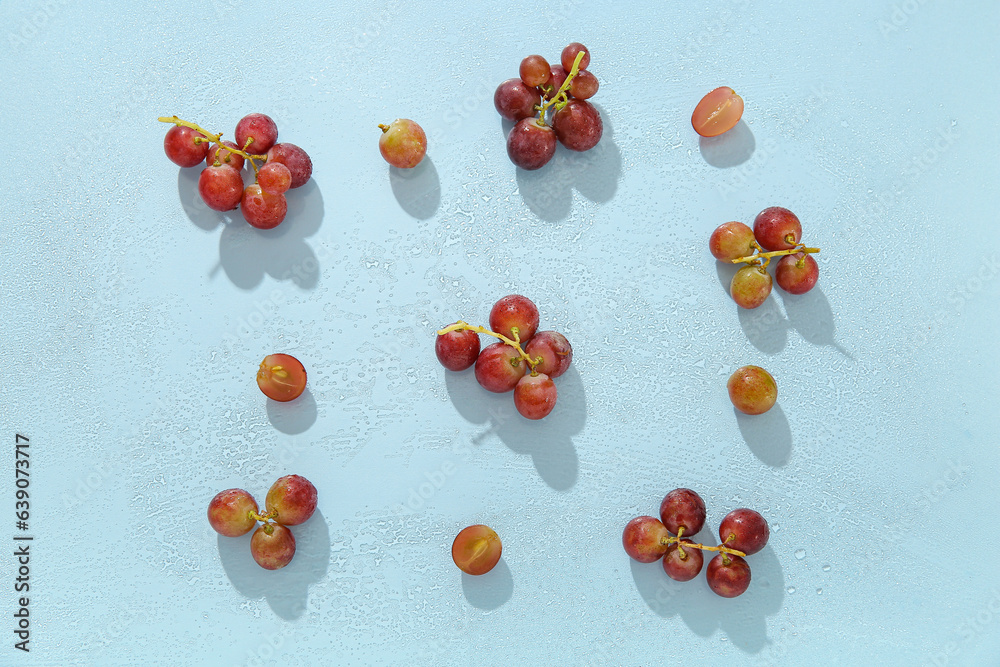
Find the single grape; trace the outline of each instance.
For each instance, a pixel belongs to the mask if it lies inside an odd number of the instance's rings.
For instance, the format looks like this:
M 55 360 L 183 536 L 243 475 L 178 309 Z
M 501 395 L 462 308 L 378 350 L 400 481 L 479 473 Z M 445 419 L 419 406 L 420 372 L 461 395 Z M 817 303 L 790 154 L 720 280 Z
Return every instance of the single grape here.
M 603 123 L 600 115 L 596 108 L 587 101 L 573 99 L 554 115 L 553 124 L 556 136 L 565 147 L 575 151 L 586 151 L 597 145 L 601 138 L 603 131 Z
M 749 586 L 751 578 L 751 572 L 749 566 L 744 559 L 738 556 L 723 554 L 719 554 L 710 561 L 706 571 L 707 582 L 713 592 L 722 597 L 731 598 L 741 595 Z
M 435 343 L 435 353 L 440 363 L 449 370 L 456 371 L 466 370 L 475 364 L 481 349 L 479 334 L 471 330 L 456 330 L 437 336 Z
M 290 529 L 280 524 L 270 524 L 266 527 L 262 526 L 257 528 L 251 538 L 250 548 L 254 560 L 264 569 L 273 570 L 285 567 L 293 558 L 296 546 L 295 539 Z
M 550 414 L 555 406 L 557 398 L 557 389 L 555 384 L 549 376 L 541 373 L 532 373 L 523 376 L 517 383 L 514 390 L 514 401 L 517 411 L 527 419 L 536 420 L 541 419 Z
M 243 181 L 240 172 L 228 164 L 218 166 L 209 166 L 202 171 L 199 178 L 198 187 L 199 193 L 207 206 L 215 211 L 229 211 L 235 209 L 239 205 L 243 195 Z
M 304 367 L 295 357 L 287 354 L 272 354 L 265 357 L 261 363 L 257 375 L 257 383 L 263 393 L 270 399 L 281 402 L 290 401 L 300 396 L 305 389 L 307 377 Z
M 259 185 L 263 192 L 273 195 L 283 194 L 290 189 L 292 179 L 290 170 L 283 164 L 276 162 L 269 162 L 259 169 L 257 179 Z
M 241 202 L 241 209 L 244 217 L 251 226 L 260 229 L 271 229 L 277 226 L 285 219 L 287 212 L 287 201 L 284 194 L 273 194 L 264 191 L 260 184 L 251 184 L 244 190 Z
M 502 117 L 515 122 L 534 116 L 536 112 L 535 106 L 540 104 L 540 95 L 536 89 L 528 86 L 520 79 L 510 79 L 499 84 L 494 95 L 495 108 Z
M 493 569 L 501 557 L 502 551 L 502 544 L 496 532 L 488 526 L 478 524 L 467 527 L 458 533 L 452 545 L 452 555 L 454 563 L 464 572 L 471 575 L 482 575 Z
M 241 119 L 236 126 L 235 135 L 236 143 L 250 154 L 266 154 L 269 149 L 277 143 L 278 131 L 276 124 L 271 118 L 264 114 L 258 113 L 252 113 Z M 247 147 L 247 140 L 253 140 Z
M 560 65 L 552 65 L 550 68 L 550 77 L 548 82 L 539 87 L 539 91 L 546 100 L 553 98 L 565 81 L 568 75 L 567 70 Z
M 658 519 L 650 516 L 639 516 L 629 521 L 623 532 L 622 539 L 624 549 L 631 558 L 639 562 L 646 563 L 654 562 L 663 556 L 667 549 L 666 539 L 669 535 L 666 529 Z
M 519 74 L 522 81 L 527 87 L 534 88 L 545 84 L 551 79 L 551 70 L 548 61 L 543 57 L 539 55 L 531 55 L 524 58 L 521 63 L 519 69 Z
M 753 231 L 748 225 L 737 221 L 725 222 L 714 230 L 710 238 L 709 245 L 710 251 L 715 258 L 721 261 L 728 261 L 753 254 L 754 248 L 753 243 L 755 239 Z
M 549 162 L 555 153 L 556 145 L 556 135 L 554 129 L 541 123 L 539 119 L 534 117 L 520 119 L 507 136 L 506 147 L 509 158 L 516 166 L 529 171 L 539 169 Z
M 217 144 L 213 144 L 208 150 L 206 157 L 206 165 L 212 166 L 217 161 L 221 164 L 230 166 L 238 171 L 242 170 L 245 163 L 245 157 L 222 148 Z M 237 149 L 237 145 L 229 141 L 223 141 L 222 146 L 230 148 Z
M 784 291 L 798 295 L 806 293 L 814 287 L 818 279 L 818 264 L 811 254 L 797 253 L 793 255 L 786 255 L 779 260 L 775 270 L 775 281 Z
M 389 164 L 398 168 L 412 168 L 417 166 L 426 154 L 427 146 L 426 134 L 419 124 L 409 119 L 397 119 L 388 125 L 380 124 L 381 134 L 379 138 L 379 148 L 383 157 Z
M 741 508 L 732 511 L 726 515 L 720 525 L 719 534 L 723 546 L 743 552 L 748 555 L 755 554 L 765 547 L 769 538 L 769 526 L 761 514 L 751 509 Z
M 577 99 L 583 100 L 591 98 L 598 92 L 599 86 L 599 81 L 593 74 L 586 70 L 581 69 L 571 82 L 569 91 L 572 96 Z
M 496 393 L 503 393 L 513 390 L 521 378 L 525 375 L 527 366 L 515 348 L 504 343 L 499 342 L 486 346 L 479 355 L 475 363 L 475 376 L 480 385 L 489 391 Z
M 215 531 L 222 535 L 229 537 L 236 537 L 246 534 L 258 523 L 249 513 L 258 511 L 258 505 L 251 495 L 245 490 L 234 488 L 219 492 L 210 502 L 207 513 L 210 524 Z
M 699 532 L 703 527 L 706 517 L 706 508 L 704 500 L 693 490 L 685 488 L 678 488 L 668 493 L 661 502 L 660 511 L 660 518 L 665 527 L 674 535 L 678 534 L 681 527 L 684 527 L 684 536 L 691 536 Z
M 274 511 L 278 514 L 272 519 L 285 526 L 299 525 L 311 517 L 317 506 L 317 491 L 315 486 L 304 477 L 295 474 L 283 476 L 274 482 L 266 495 L 265 506 L 268 512 Z
M 755 415 L 766 413 L 775 403 L 777 398 L 777 389 L 775 380 L 766 370 L 758 366 L 749 365 L 740 368 L 732 374 L 727 382 L 727 387 L 730 399 L 736 409 L 746 414 Z
M 539 322 L 539 311 L 533 302 L 525 296 L 513 294 L 501 298 L 492 306 L 489 317 L 490 330 L 515 341 L 514 328 L 517 328 L 517 341 L 523 344 L 530 340 L 536 333 Z
M 715 89 L 704 96 L 694 109 L 691 121 L 693 127 L 698 134 L 705 137 L 712 137 L 717 136 L 733 128 L 741 119 L 744 109 L 744 103 L 741 97 L 730 87 L 724 86 Z
M 677 544 L 672 544 L 667 549 L 664 555 L 662 564 L 665 572 L 671 578 L 677 581 L 684 582 L 694 579 L 700 572 L 703 566 L 703 554 L 701 550 L 691 547 L 680 549 Z M 682 540 L 682 547 L 692 543 Z
M 796 215 L 789 210 L 782 207 L 769 207 L 760 212 L 754 220 L 753 230 L 757 241 L 765 250 L 772 251 L 791 249 L 797 245 L 802 234 L 801 224 Z
M 571 71 L 573 65 L 577 54 L 581 51 L 586 52 L 579 65 L 580 70 L 586 69 L 589 65 L 591 59 L 589 51 L 584 45 L 578 42 L 573 42 L 566 46 L 561 53 L 561 65 L 567 72 Z
M 204 160 L 207 153 L 209 144 L 202 134 L 191 128 L 184 126 L 174 125 L 167 132 L 164 138 L 164 151 L 168 158 L 177 165 L 183 167 L 194 167 Z M 203 140 L 195 142 L 196 137 Z
M 313 168 L 311 159 L 305 151 L 294 144 L 286 143 L 280 143 L 273 146 L 267 153 L 267 163 L 277 162 L 285 165 L 291 173 L 291 189 L 298 188 L 305 184 L 311 176 Z
M 524 348 L 526 353 L 533 360 L 541 356 L 542 361 L 534 367 L 536 372 L 543 373 L 554 379 L 565 373 L 571 365 L 573 354 L 572 348 L 568 340 L 560 333 L 553 331 L 542 331 L 535 334 Z
M 764 267 L 756 265 L 746 265 L 739 269 L 733 277 L 731 282 L 730 291 L 733 300 L 741 307 L 749 309 L 756 308 L 763 304 L 771 292 L 773 280 Z

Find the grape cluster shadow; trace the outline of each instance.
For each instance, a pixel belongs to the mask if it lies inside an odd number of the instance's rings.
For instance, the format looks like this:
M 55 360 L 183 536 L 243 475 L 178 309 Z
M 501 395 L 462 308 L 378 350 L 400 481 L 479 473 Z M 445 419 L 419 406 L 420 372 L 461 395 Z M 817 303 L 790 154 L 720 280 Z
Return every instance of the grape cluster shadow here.
M 709 165 L 718 168 L 729 168 L 738 166 L 748 161 L 752 157 L 756 147 L 755 137 L 746 123 L 742 119 L 732 129 L 716 137 L 699 137 L 699 148 L 702 156 Z
M 494 610 L 506 603 L 512 597 L 513 589 L 513 582 L 512 573 L 502 556 L 492 570 L 482 575 L 470 575 L 463 572 L 462 577 L 462 588 L 467 601 L 476 608 L 486 610 Z
M 409 169 L 403 169 L 396 167 L 389 167 L 389 178 L 392 191 L 394 196 L 401 207 L 408 215 L 421 220 L 429 219 L 437 212 L 441 201 L 441 190 L 439 176 L 431 157 L 426 155 L 416 167 Z

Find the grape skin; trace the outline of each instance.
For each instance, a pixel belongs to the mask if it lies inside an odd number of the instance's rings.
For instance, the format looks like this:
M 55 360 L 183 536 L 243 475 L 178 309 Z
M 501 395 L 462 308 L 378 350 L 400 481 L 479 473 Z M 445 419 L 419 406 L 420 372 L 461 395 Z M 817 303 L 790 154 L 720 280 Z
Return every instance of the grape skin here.
M 285 567 L 292 559 L 295 553 L 296 545 L 294 536 L 288 528 L 279 524 L 269 524 L 273 532 L 269 535 L 263 526 L 258 527 L 252 536 L 250 545 L 252 557 L 263 569 L 274 570 Z
M 709 586 L 717 595 L 728 598 L 737 597 L 748 589 L 751 579 L 751 572 L 749 566 L 743 558 L 733 555 L 719 554 L 710 561 L 706 573 L 706 578 Z
M 660 521 L 654 517 L 648 516 L 639 516 L 629 521 L 623 531 L 622 540 L 624 550 L 632 559 L 642 563 L 651 563 L 661 558 L 667 549 L 667 545 L 663 542 L 668 536 L 668 531 Z
M 273 146 L 267 153 L 267 163 L 277 162 L 285 165 L 291 173 L 292 178 L 290 188 L 294 189 L 302 186 L 310 179 L 313 169 L 311 158 L 302 148 L 290 143 L 280 143 Z
M 754 219 L 753 230 L 757 241 L 766 251 L 775 251 L 791 249 L 798 244 L 802 234 L 801 224 L 796 215 L 786 208 L 774 206 L 764 209 Z
M 677 544 L 672 544 L 667 549 L 664 555 L 662 564 L 665 572 L 670 578 L 680 582 L 685 582 L 694 579 L 700 572 L 703 566 L 704 559 L 702 551 L 693 547 L 685 548 L 683 558 Z M 690 545 L 691 542 L 681 540 L 683 546 Z
M 525 347 L 525 352 L 533 361 L 539 357 L 543 360 L 536 365 L 534 370 L 539 373 L 543 373 L 554 379 L 564 374 L 570 366 L 573 358 L 573 351 L 571 345 L 564 335 L 555 331 L 544 331 L 535 333 Z
M 740 307 L 751 309 L 756 308 L 763 304 L 771 293 L 773 280 L 768 272 L 761 265 L 747 265 L 738 270 L 731 280 L 730 292 L 733 299 Z
M 251 495 L 243 489 L 234 488 L 220 492 L 210 501 L 207 514 L 210 524 L 215 531 L 224 536 L 231 537 L 237 537 L 245 534 L 254 528 L 257 523 L 256 519 L 250 516 L 250 511 L 257 513 L 258 505 Z
M 591 57 L 589 51 L 584 45 L 578 42 L 573 42 L 566 46 L 561 53 L 561 65 L 567 72 L 571 70 L 577 55 L 580 51 L 586 52 L 579 64 L 579 70 L 585 69 L 590 65 Z
M 550 78 L 547 84 L 544 84 L 539 91 L 546 100 L 551 99 L 562 86 L 568 75 L 568 71 L 560 65 L 552 65 L 550 69 Z
M 552 158 L 556 149 L 556 134 L 552 127 L 541 124 L 538 118 L 531 117 L 521 119 L 510 132 L 507 138 L 506 147 L 509 158 L 517 167 L 529 171 L 537 170 L 546 165 Z
M 577 99 L 584 100 L 591 98 L 598 92 L 599 86 L 599 81 L 593 74 L 586 70 L 581 69 L 573 80 L 570 85 L 569 91 L 572 96 Z
M 414 168 L 421 162 L 426 153 L 427 147 L 427 140 L 425 132 L 420 125 L 409 119 L 396 119 L 387 126 L 382 127 L 382 133 L 379 139 L 379 149 L 384 159 L 392 166 L 403 169 Z
M 662 522 L 671 533 L 675 535 L 679 534 L 680 528 L 684 527 L 684 535 L 691 536 L 699 532 L 704 525 L 706 517 L 706 506 L 704 500 L 693 490 L 685 488 L 679 488 L 673 490 L 666 495 L 661 503 L 660 510 L 660 517 Z
M 489 317 L 489 322 L 491 330 L 515 341 L 513 327 L 518 329 L 518 342 L 523 344 L 531 340 L 536 333 L 539 322 L 539 312 L 536 305 L 527 297 L 517 294 L 512 294 L 501 298 L 492 306 Z
M 505 393 L 513 390 L 521 378 L 525 375 L 527 365 L 515 348 L 502 342 L 497 342 L 484 348 L 477 359 L 475 365 L 475 377 L 481 386 L 494 393 Z
M 206 160 L 206 164 L 211 166 L 217 161 L 221 164 L 227 165 L 232 167 L 238 171 L 242 170 L 245 163 L 244 157 L 238 154 L 220 148 L 218 144 L 214 144 L 207 150 Z M 237 146 L 232 142 L 223 140 L 222 145 L 237 150 Z
M 260 186 L 263 191 L 271 195 L 283 194 L 290 189 L 292 179 L 290 170 L 284 165 L 277 162 L 265 164 L 259 171 L 257 179 Z
M 528 86 L 520 79 L 509 79 L 499 84 L 494 95 L 494 105 L 499 114 L 504 118 L 516 122 L 534 116 L 536 106 L 540 104 L 540 95 L 536 89 Z
M 587 101 L 573 99 L 555 114 L 553 121 L 556 137 L 566 148 L 576 151 L 586 151 L 597 145 L 601 138 L 603 131 L 603 123 L 599 113 L 595 107 Z
M 527 419 L 536 420 L 541 419 L 551 413 L 555 406 L 557 398 L 557 389 L 555 384 L 548 375 L 540 373 L 534 373 L 524 376 L 516 383 L 514 391 L 514 401 L 517 411 Z
M 721 261 L 728 261 L 749 256 L 754 252 L 753 242 L 755 238 L 753 231 L 748 225 L 737 221 L 725 222 L 714 230 L 709 241 L 710 251 L 715 258 Z
M 259 184 L 250 184 L 244 191 L 241 202 L 243 216 L 251 226 L 260 229 L 271 229 L 277 226 L 285 219 L 287 212 L 287 201 L 284 194 L 272 194 L 264 191 Z
M 208 166 L 200 174 L 198 185 L 199 193 L 207 206 L 214 210 L 222 212 L 235 209 L 240 203 L 244 191 L 242 177 L 238 171 L 230 165 Z
M 301 476 L 292 474 L 284 476 L 275 481 L 270 488 L 265 499 L 265 506 L 268 512 L 277 511 L 274 521 L 286 526 L 298 525 L 303 523 L 311 517 L 317 508 L 317 489 L 309 480 Z
M 725 518 L 720 525 L 719 531 L 720 541 L 727 547 L 752 555 L 763 549 L 769 538 L 769 527 L 762 515 L 752 509 L 742 508 L 731 511 Z
M 246 146 L 246 150 L 251 154 L 266 154 L 268 150 L 274 146 L 277 141 L 278 131 L 276 124 L 271 118 L 264 114 L 258 113 L 252 113 L 241 119 L 236 126 L 235 134 L 236 142 L 241 149 Z M 252 143 L 247 147 L 247 140 L 253 138 Z
M 174 125 L 167 132 L 164 138 L 164 151 L 168 158 L 178 166 L 186 168 L 195 166 L 204 160 L 208 149 L 207 141 L 195 143 L 195 138 L 205 138 L 202 134 L 191 128 L 184 126 Z
M 480 353 L 481 345 L 479 335 L 474 331 L 465 329 L 453 331 L 437 336 L 435 343 L 435 353 L 440 363 L 447 369 L 453 371 L 462 371 L 471 367 L 476 361 Z
M 778 263 L 775 270 L 775 282 L 785 291 L 791 294 L 800 295 L 810 291 L 815 285 L 818 280 L 819 269 L 816 261 L 810 254 L 802 253 L 784 256 Z
M 749 365 L 740 368 L 732 374 L 727 382 L 727 388 L 730 399 L 736 409 L 748 415 L 758 415 L 767 412 L 776 403 L 777 395 L 777 387 L 774 378 L 762 367 Z
M 551 79 L 551 70 L 548 61 L 543 57 L 539 55 L 531 55 L 524 58 L 519 67 L 519 74 L 522 81 L 526 86 L 533 88 L 546 84 Z

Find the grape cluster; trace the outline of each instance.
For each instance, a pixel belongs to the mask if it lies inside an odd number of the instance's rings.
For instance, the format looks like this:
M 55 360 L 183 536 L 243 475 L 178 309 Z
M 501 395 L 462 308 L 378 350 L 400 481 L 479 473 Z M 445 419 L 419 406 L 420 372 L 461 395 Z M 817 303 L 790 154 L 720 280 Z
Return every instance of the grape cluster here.
M 603 123 L 599 112 L 588 100 L 598 92 L 599 81 L 587 68 L 590 62 L 590 53 L 582 44 L 575 42 L 563 48 L 559 65 L 551 65 L 541 55 L 531 55 L 522 60 L 519 70 L 520 77 L 507 80 L 499 85 L 494 96 L 495 107 L 502 117 L 516 123 L 508 135 L 506 144 L 508 156 L 515 165 L 526 170 L 539 169 L 550 161 L 555 152 L 557 141 L 573 151 L 586 151 L 597 145 L 603 133 Z
M 172 123 L 164 139 L 164 150 L 168 158 L 181 167 L 194 167 L 203 162 L 207 165 L 200 174 L 198 185 L 199 194 L 210 209 L 223 212 L 240 208 L 247 223 L 259 229 L 271 229 L 280 224 L 287 215 L 286 191 L 303 186 L 312 175 L 312 160 L 304 150 L 291 143 L 277 143 L 278 129 L 274 121 L 264 114 L 254 113 L 243 117 L 236 126 L 235 135 L 236 143 L 222 140 L 222 134 L 214 134 L 176 116 L 159 118 L 159 122 Z M 248 162 L 254 174 L 254 182 L 245 186 L 241 171 Z M 263 162 L 259 169 L 256 162 Z
M 296 546 L 294 536 L 288 526 L 300 525 L 311 517 L 317 507 L 317 490 L 313 484 L 300 475 L 287 475 L 276 480 L 267 493 L 265 500 L 266 513 L 260 514 L 257 502 L 246 490 L 235 488 L 220 492 L 210 502 L 208 508 L 208 519 L 213 529 L 221 535 L 229 537 L 240 537 L 256 527 L 250 542 L 251 556 L 264 569 L 275 570 L 286 566 L 293 558 Z
M 770 207 L 757 214 L 752 229 L 744 223 L 736 221 L 724 223 L 714 230 L 709 241 L 710 251 L 717 260 L 746 264 L 733 276 L 730 288 L 731 297 L 741 307 L 750 309 L 762 305 L 771 292 L 774 281 L 786 292 L 797 295 L 804 294 L 814 287 L 818 279 L 818 264 L 810 254 L 821 252 L 819 248 L 810 248 L 801 243 L 802 229 L 799 219 L 790 210 L 780 207 Z M 774 280 L 766 269 L 772 257 L 781 257 L 776 266 Z
M 744 557 L 758 552 L 768 543 L 769 529 L 766 520 L 756 511 L 744 508 L 733 510 L 721 522 L 719 530 L 720 546 L 714 547 L 686 540 L 683 536 L 693 536 L 701 530 L 706 520 L 706 507 L 702 498 L 691 489 L 679 488 L 668 493 L 660 505 L 660 519 L 650 516 L 640 516 L 629 521 L 623 532 L 622 541 L 626 553 L 637 562 L 650 563 L 662 558 L 662 565 L 668 577 L 681 582 L 690 581 L 700 573 L 704 564 L 702 551 L 720 552 L 707 564 L 706 575 L 708 586 L 718 595 L 729 598 L 737 597 L 748 589 L 752 573 Z
M 490 330 L 461 321 L 439 330 L 435 345 L 436 356 L 445 368 L 452 371 L 463 371 L 475 365 L 475 376 L 480 385 L 493 393 L 504 393 L 513 390 L 515 407 L 520 414 L 529 419 L 540 419 L 548 415 L 556 404 L 557 390 L 553 379 L 565 373 L 572 361 L 572 348 L 565 336 L 555 331 L 537 331 L 539 323 L 539 311 L 533 302 L 521 295 L 508 295 L 496 301 L 489 315 Z M 500 340 L 481 349 L 479 334 L 491 336 Z

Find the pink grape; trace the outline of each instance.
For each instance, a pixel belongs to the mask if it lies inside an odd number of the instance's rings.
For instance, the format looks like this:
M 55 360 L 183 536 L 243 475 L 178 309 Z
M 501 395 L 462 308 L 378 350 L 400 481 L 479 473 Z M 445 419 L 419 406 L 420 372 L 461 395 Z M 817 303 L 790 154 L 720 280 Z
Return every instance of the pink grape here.
M 240 203 L 243 193 L 243 181 L 239 171 L 228 165 L 208 166 L 200 174 L 198 186 L 199 193 L 207 206 L 215 211 L 227 211 L 235 209 Z
M 711 560 L 706 571 L 706 576 L 709 586 L 717 595 L 728 598 L 737 597 L 746 591 L 751 581 L 751 572 L 749 566 L 743 558 L 733 555 L 719 554 Z
M 252 536 L 250 545 L 252 557 L 263 569 L 274 570 L 285 567 L 292 559 L 295 553 L 296 545 L 294 536 L 288 528 L 279 524 L 269 524 L 271 531 L 269 535 L 264 526 L 258 527 Z
M 571 364 L 573 356 L 572 346 L 563 334 L 553 331 L 542 331 L 535 334 L 525 347 L 526 354 L 534 360 L 539 356 L 543 359 L 535 368 L 537 372 L 545 374 L 554 379 L 564 374 Z
M 235 135 L 237 145 L 251 154 L 266 154 L 269 149 L 277 143 L 278 131 L 276 124 L 271 118 L 264 114 L 258 113 L 252 113 L 241 119 L 236 126 Z M 246 142 L 252 138 L 253 140 L 248 147 Z
M 302 148 L 290 143 L 280 143 L 273 146 L 267 153 L 267 163 L 275 162 L 283 164 L 290 170 L 292 179 L 290 188 L 294 189 L 300 187 L 306 183 L 311 176 L 313 169 L 311 158 Z
M 777 387 L 774 378 L 764 369 L 758 366 L 749 365 L 740 368 L 732 374 L 727 382 L 727 388 L 730 399 L 736 409 L 746 414 L 757 415 L 767 412 L 776 403 L 777 395 Z
M 251 184 L 244 190 L 241 202 L 242 213 L 247 222 L 252 226 L 259 229 L 271 229 L 277 226 L 285 219 L 287 212 L 287 201 L 284 194 L 273 194 L 263 191 L 259 184 Z
M 725 222 L 714 230 L 709 241 L 709 249 L 713 256 L 720 261 L 728 261 L 751 255 L 754 250 L 753 243 L 755 239 L 753 231 L 748 225 L 737 221 Z
M 551 160 L 556 150 L 556 134 L 553 128 L 541 123 L 537 117 L 522 118 L 508 134 L 506 145 L 508 155 L 510 159 L 516 166 L 528 171 L 540 169 Z
M 258 505 L 251 495 L 243 489 L 233 488 L 218 493 L 210 502 L 208 508 L 208 519 L 213 529 L 220 534 L 229 537 L 237 537 L 245 534 L 255 527 L 258 521 L 251 516 L 250 512 L 257 513 Z
M 494 95 L 495 108 L 502 117 L 515 122 L 535 115 L 535 105 L 540 104 L 540 94 L 533 88 L 528 86 L 520 79 L 510 79 L 499 84 Z
M 589 51 L 584 45 L 578 42 L 573 42 L 566 46 L 561 53 L 561 65 L 567 72 L 571 71 L 575 58 L 580 51 L 586 52 L 579 64 L 579 70 L 585 69 L 590 65 L 591 57 Z
M 819 270 L 817 262 L 810 254 L 802 253 L 797 253 L 793 255 L 786 255 L 779 260 L 775 270 L 775 281 L 784 291 L 798 295 L 806 293 L 814 287 L 818 279 Z
M 684 535 L 689 536 L 696 534 L 702 529 L 706 518 L 706 508 L 704 500 L 693 490 L 685 488 L 678 488 L 668 493 L 661 502 L 660 511 L 660 517 L 667 530 L 676 535 L 682 526 L 684 530 Z
M 693 127 L 698 134 L 705 137 L 714 137 L 730 130 L 740 121 L 744 110 L 744 101 L 733 89 L 727 86 L 723 86 L 713 90 L 704 96 L 696 106 L 693 112 L 691 121 Z
M 776 206 L 767 208 L 760 212 L 754 220 L 753 230 L 757 241 L 765 250 L 772 251 L 791 249 L 798 244 L 802 234 L 801 224 L 796 215 L 786 208 Z
M 700 572 L 703 566 L 704 558 L 701 550 L 692 547 L 684 548 L 683 553 L 677 544 L 672 544 L 667 549 L 663 557 L 662 563 L 664 570 L 669 577 L 677 581 L 684 582 L 694 579 Z M 682 540 L 682 546 L 688 546 L 691 542 Z
M 317 504 L 317 489 L 309 480 L 301 476 L 292 474 L 281 477 L 273 483 L 266 496 L 265 505 L 268 512 L 276 511 L 277 515 L 273 520 L 285 526 L 298 525 L 309 519 L 315 511 Z
M 479 334 L 474 331 L 466 329 L 452 331 L 442 335 L 438 335 L 435 342 L 435 353 L 440 363 L 450 371 L 463 371 L 474 365 L 480 353 L 481 345 Z
M 523 344 L 531 339 L 535 335 L 539 322 L 539 312 L 535 304 L 528 298 L 517 294 L 513 294 L 501 298 L 492 306 L 489 317 L 490 330 L 515 341 L 514 328 L 518 329 L 518 342 Z
M 599 86 L 599 81 L 591 72 L 581 69 L 571 83 L 569 91 L 574 98 L 582 100 L 588 99 L 594 96 L 598 92 Z
M 557 139 L 566 147 L 575 151 L 586 151 L 597 145 L 601 138 L 603 131 L 603 123 L 599 113 L 595 107 L 587 101 L 573 99 L 561 109 L 555 113 L 553 123 Z
M 527 365 L 520 356 L 516 349 L 502 342 L 497 342 L 484 348 L 477 359 L 475 365 L 475 376 L 480 385 L 489 391 L 496 393 L 503 393 L 513 390 L 519 381 L 525 374 Z
M 527 87 L 534 88 L 545 84 L 551 79 L 551 70 L 548 61 L 543 57 L 539 55 L 529 55 L 522 60 L 519 69 L 519 74 L 522 81 Z
M 379 140 L 379 149 L 384 159 L 392 166 L 403 169 L 416 167 L 423 159 L 427 150 L 427 137 L 421 126 L 411 119 L 397 119 L 388 125 L 378 125 L 382 130 Z
M 650 516 L 639 516 L 629 521 L 623 532 L 622 539 L 624 549 L 631 558 L 642 563 L 649 563 L 654 562 L 663 556 L 667 549 L 667 545 L 663 542 L 668 536 L 667 530 L 659 520 Z
M 542 85 L 539 91 L 545 99 L 550 99 L 554 97 L 565 81 L 568 75 L 568 71 L 560 65 L 552 65 L 550 68 L 550 78 L 547 84 Z
M 773 281 L 769 273 L 761 265 L 746 265 L 739 269 L 731 280 L 730 292 L 733 299 L 740 307 L 750 309 L 756 308 L 763 304 L 771 292 Z
M 557 398 L 557 389 L 555 384 L 549 376 L 541 373 L 531 373 L 520 378 L 514 389 L 514 401 L 517 411 L 527 419 L 536 420 L 541 419 L 550 414 L 555 406 Z
M 721 522 L 719 530 L 720 542 L 726 547 L 752 555 L 763 549 L 769 538 L 769 526 L 761 514 L 751 509 L 741 508 L 731 511 Z
M 290 189 L 292 179 L 290 170 L 283 164 L 276 162 L 269 162 L 259 169 L 257 179 L 258 183 L 263 191 L 271 195 L 283 194 Z
M 208 149 L 208 140 L 195 142 L 196 138 L 204 139 L 204 135 L 186 126 L 173 125 L 167 132 L 164 138 L 164 152 L 170 160 L 181 167 L 191 167 L 195 166 L 204 160 Z
M 220 148 L 218 144 L 213 144 L 208 150 L 206 158 L 206 164 L 211 166 L 218 160 L 220 164 L 231 166 L 238 171 L 242 170 L 245 162 L 245 158 L 238 154 L 229 151 L 224 148 Z M 233 142 L 227 141 L 222 141 L 223 146 L 235 149 L 239 148 Z

